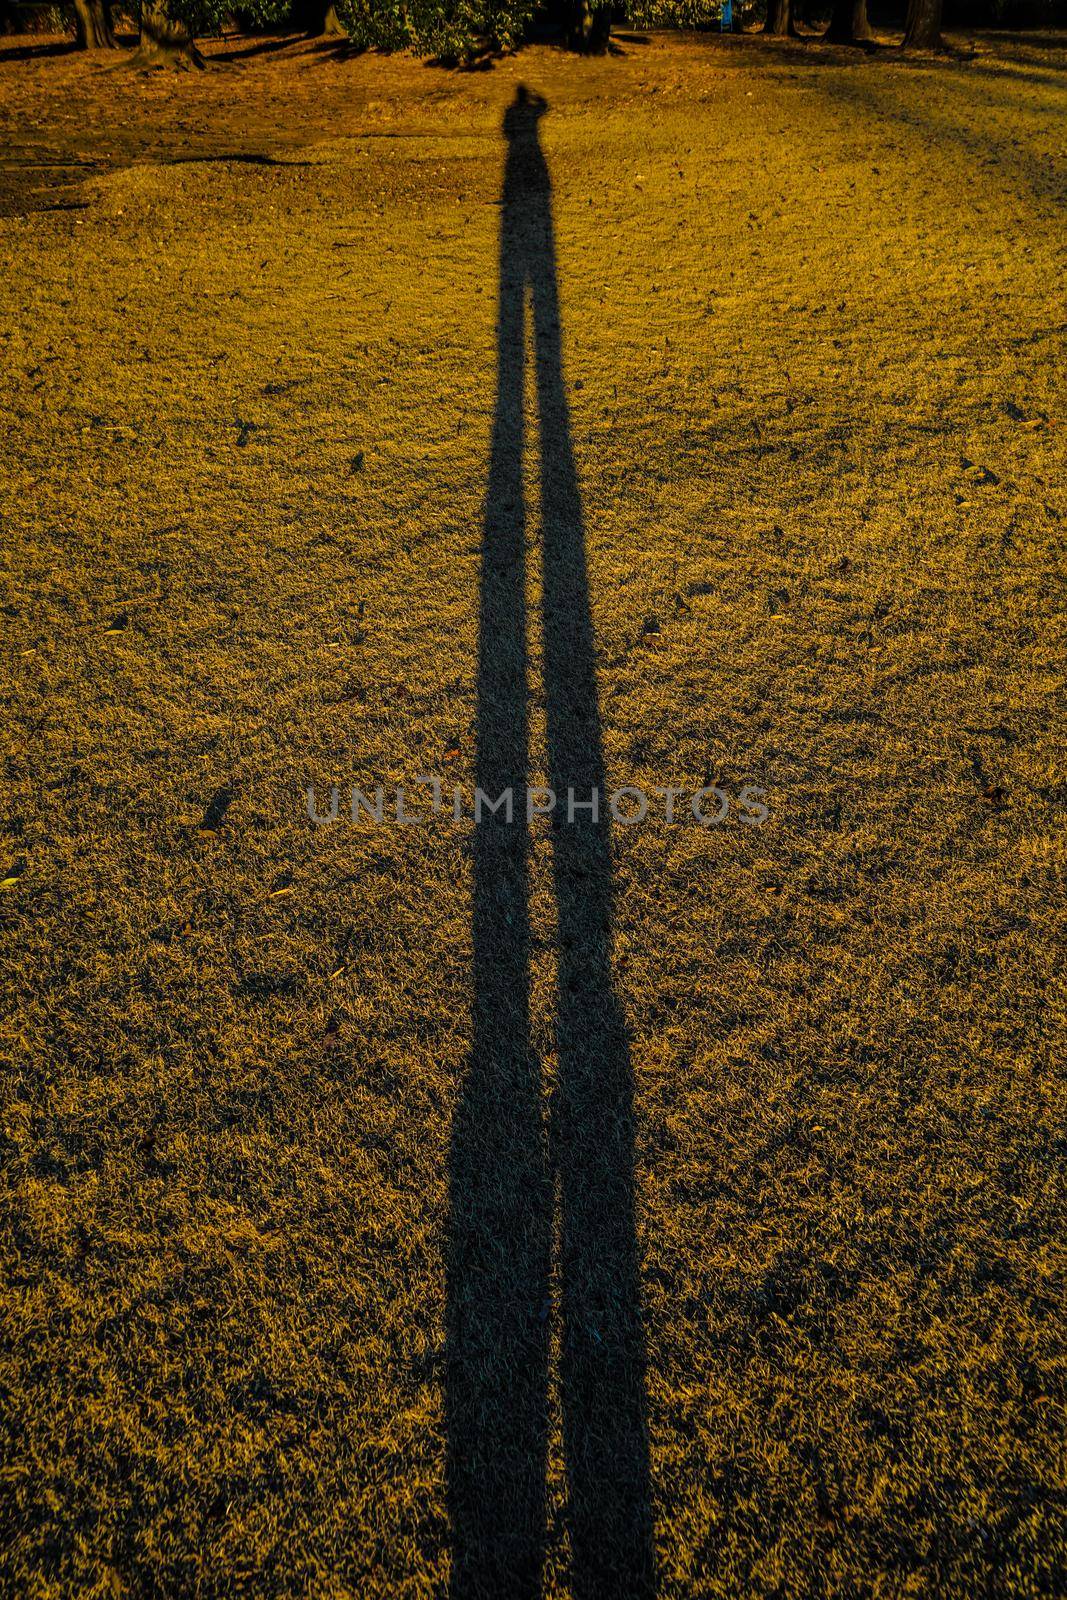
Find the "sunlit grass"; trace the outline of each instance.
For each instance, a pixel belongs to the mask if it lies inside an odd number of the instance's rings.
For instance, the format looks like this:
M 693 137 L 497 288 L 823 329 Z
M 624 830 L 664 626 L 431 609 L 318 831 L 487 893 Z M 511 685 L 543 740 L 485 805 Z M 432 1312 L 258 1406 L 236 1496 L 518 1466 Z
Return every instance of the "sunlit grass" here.
M 768 824 L 615 828 L 613 974 L 630 1033 L 653 1509 L 661 1591 L 676 1596 L 1049 1594 L 1063 1550 L 1048 1502 L 1059 1484 L 1056 1182 L 1063 1021 L 1063 445 L 1055 392 L 1062 350 L 1062 59 L 911 67 L 659 41 L 597 64 L 535 50 L 473 80 L 370 59 L 322 68 L 320 100 L 269 62 L 241 81 L 263 142 L 286 107 L 313 142 L 271 164 L 147 165 L 94 178 L 88 208 L 1 222 L 6 856 L 0 863 L 6 989 L 3 1390 L 11 1434 L 9 1578 L 23 1594 L 431 1595 L 447 1580 L 445 1267 L 450 1133 L 471 1050 L 471 825 L 313 827 L 305 787 L 396 785 L 428 771 L 471 791 L 475 763 L 480 562 L 493 411 L 503 110 L 524 80 L 550 101 L 540 132 L 553 184 L 565 376 L 584 521 L 605 763 L 612 784 L 764 786 Z M 531 830 L 530 1031 L 552 1116 L 557 910 L 548 824 Z M 536 432 L 531 386 L 528 500 L 531 782 L 547 777 Z M 554 1388 L 548 1428 L 546 1592 L 569 1594 L 567 1475 Z M 209 76 L 169 89 L 211 133 Z M 132 89 L 98 79 L 103 122 Z M 226 81 L 224 151 L 240 93 Z

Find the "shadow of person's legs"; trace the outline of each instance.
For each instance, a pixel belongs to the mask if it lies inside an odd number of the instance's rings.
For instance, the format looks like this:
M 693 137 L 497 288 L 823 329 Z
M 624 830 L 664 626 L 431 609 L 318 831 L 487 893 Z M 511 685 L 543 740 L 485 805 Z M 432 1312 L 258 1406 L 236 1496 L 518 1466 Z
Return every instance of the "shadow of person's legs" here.
M 553 1181 L 545 1153 L 539 1070 L 529 1040 L 528 832 L 523 804 L 529 775 L 523 488 L 524 295 L 532 295 L 541 464 L 544 658 L 549 780 L 558 797 L 552 869 L 558 910 L 557 1097 L 551 1148 L 561 1197 L 562 1397 L 574 1594 L 580 1598 L 646 1595 L 654 1587 L 645 1404 L 645 1368 L 633 1196 L 633 1088 L 627 1036 L 611 973 L 612 869 L 607 817 L 568 821 L 568 790 L 586 802 L 594 788 L 606 800 L 583 523 L 563 376 L 550 180 L 536 130 L 545 103 L 520 90 L 504 121 L 508 144 L 501 229 L 497 404 L 490 464 L 481 582 L 476 783 L 492 798 L 514 789 L 514 822 L 484 820 L 474 828 L 474 1050 L 453 1130 L 448 1285 L 449 1358 L 447 1408 L 454 1595 L 524 1596 L 539 1593 L 543 1552 L 547 1419 L 548 1303 Z
M 516 806 L 510 824 L 503 812 L 484 817 L 474 830 L 473 889 L 473 1052 L 453 1125 L 450 1179 L 447 1412 L 449 1506 L 453 1532 L 453 1596 L 536 1596 L 540 1591 L 544 1520 L 547 1416 L 548 1288 L 552 1197 L 545 1146 L 539 1067 L 529 1037 L 528 833 L 524 811 L 528 768 L 524 513 L 522 493 L 525 259 L 522 161 L 511 146 L 506 170 L 501 231 L 497 395 L 486 503 L 480 587 L 476 785 L 493 800 L 511 788 Z
M 560 1189 L 562 1310 L 561 1384 L 574 1593 L 578 1600 L 624 1594 L 631 1600 L 654 1587 L 645 1402 L 645 1360 L 633 1192 L 634 1111 L 629 1043 L 611 971 L 613 891 L 607 798 L 583 519 L 563 372 L 557 278 L 547 168 L 540 238 L 530 256 L 541 460 L 544 666 L 550 787 L 558 794 L 552 861 L 558 916 L 557 1042 L 559 1087 L 552 1151 Z M 584 805 L 595 791 L 600 799 L 597 817 Z M 577 803 L 570 820 L 570 791 Z

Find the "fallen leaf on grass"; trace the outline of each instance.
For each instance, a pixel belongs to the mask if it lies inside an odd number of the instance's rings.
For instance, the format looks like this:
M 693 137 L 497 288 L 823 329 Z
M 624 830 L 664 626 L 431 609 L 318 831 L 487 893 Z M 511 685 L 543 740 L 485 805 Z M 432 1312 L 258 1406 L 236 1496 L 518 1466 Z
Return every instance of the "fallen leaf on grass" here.
M 963 470 L 972 476 L 972 481 L 978 485 L 998 485 L 1001 480 L 992 470 L 963 456 L 960 460 L 960 464 Z
M 199 824 L 200 829 L 206 831 L 218 831 L 221 827 L 233 798 L 233 792 L 226 788 L 220 788 L 213 796 L 206 808 Z

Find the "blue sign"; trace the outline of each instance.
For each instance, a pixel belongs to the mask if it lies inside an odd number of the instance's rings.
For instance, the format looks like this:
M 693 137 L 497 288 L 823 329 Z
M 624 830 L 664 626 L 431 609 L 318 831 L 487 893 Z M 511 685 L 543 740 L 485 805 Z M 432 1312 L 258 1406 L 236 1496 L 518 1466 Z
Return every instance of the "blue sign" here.
M 720 21 L 721 25 L 721 31 L 732 31 L 733 22 L 732 11 L 732 0 L 722 0 Z

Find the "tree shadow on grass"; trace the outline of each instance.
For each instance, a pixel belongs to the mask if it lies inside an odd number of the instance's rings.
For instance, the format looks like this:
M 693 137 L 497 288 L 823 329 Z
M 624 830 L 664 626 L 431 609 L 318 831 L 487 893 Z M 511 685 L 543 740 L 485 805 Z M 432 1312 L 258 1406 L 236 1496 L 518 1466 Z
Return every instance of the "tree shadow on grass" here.
M 580 811 L 566 821 L 568 788 L 580 801 L 605 785 L 583 523 L 563 373 L 550 178 L 537 133 L 546 102 L 520 88 L 503 121 L 507 147 L 501 226 L 496 408 L 486 498 L 480 595 L 476 783 L 493 800 L 511 788 L 516 803 L 511 823 L 502 810 L 476 825 L 473 867 L 473 1049 L 452 1132 L 447 1270 L 448 1366 L 446 1401 L 453 1597 L 539 1595 L 544 1557 L 552 1259 L 558 1241 L 561 1396 L 573 1593 L 580 1599 L 648 1595 L 654 1586 L 645 1403 L 645 1362 L 633 1196 L 633 1088 L 627 1035 L 611 975 L 612 869 L 608 824 Z M 553 835 L 553 879 L 558 915 L 557 1082 L 547 1121 L 539 1059 L 530 1037 L 530 832 L 524 801 L 530 776 L 523 457 L 527 295 L 531 302 L 543 535 L 543 637 L 549 784 L 560 798 Z
M 12 61 L 40 60 L 74 54 L 78 49 L 75 40 L 71 39 L 51 40 L 39 43 L 25 44 L 0 48 L 0 64 Z
M 935 101 L 930 97 L 910 102 L 896 93 L 899 80 L 869 74 L 848 79 L 841 76 L 825 80 L 826 96 L 885 125 L 891 120 L 921 132 L 930 153 L 936 151 L 950 161 L 952 172 L 963 171 L 968 160 L 972 160 L 977 174 L 979 161 L 993 158 L 1005 177 L 1010 176 L 1020 190 L 1025 186 L 1038 201 L 1059 200 L 1064 185 L 1056 168 L 1044 160 L 1036 144 L 1028 147 L 990 124 L 988 119 L 970 124 L 951 118 L 952 101 Z M 946 64 L 938 69 L 942 82 L 960 94 L 954 105 L 963 110 L 975 103 L 966 92 L 975 84 L 975 76 L 964 76 L 956 65 Z M 987 103 L 996 110 L 1008 110 L 1011 100 L 1005 96 Z M 1036 79 L 1019 79 L 1020 87 Z M 943 113 L 947 102 L 950 115 Z
M 225 41 L 228 48 L 212 52 L 211 61 L 219 63 L 241 63 L 266 55 L 275 55 L 286 50 L 295 55 L 299 50 L 321 42 L 309 39 L 306 33 L 296 32 L 287 35 L 258 38 L 242 34 L 227 36 Z

